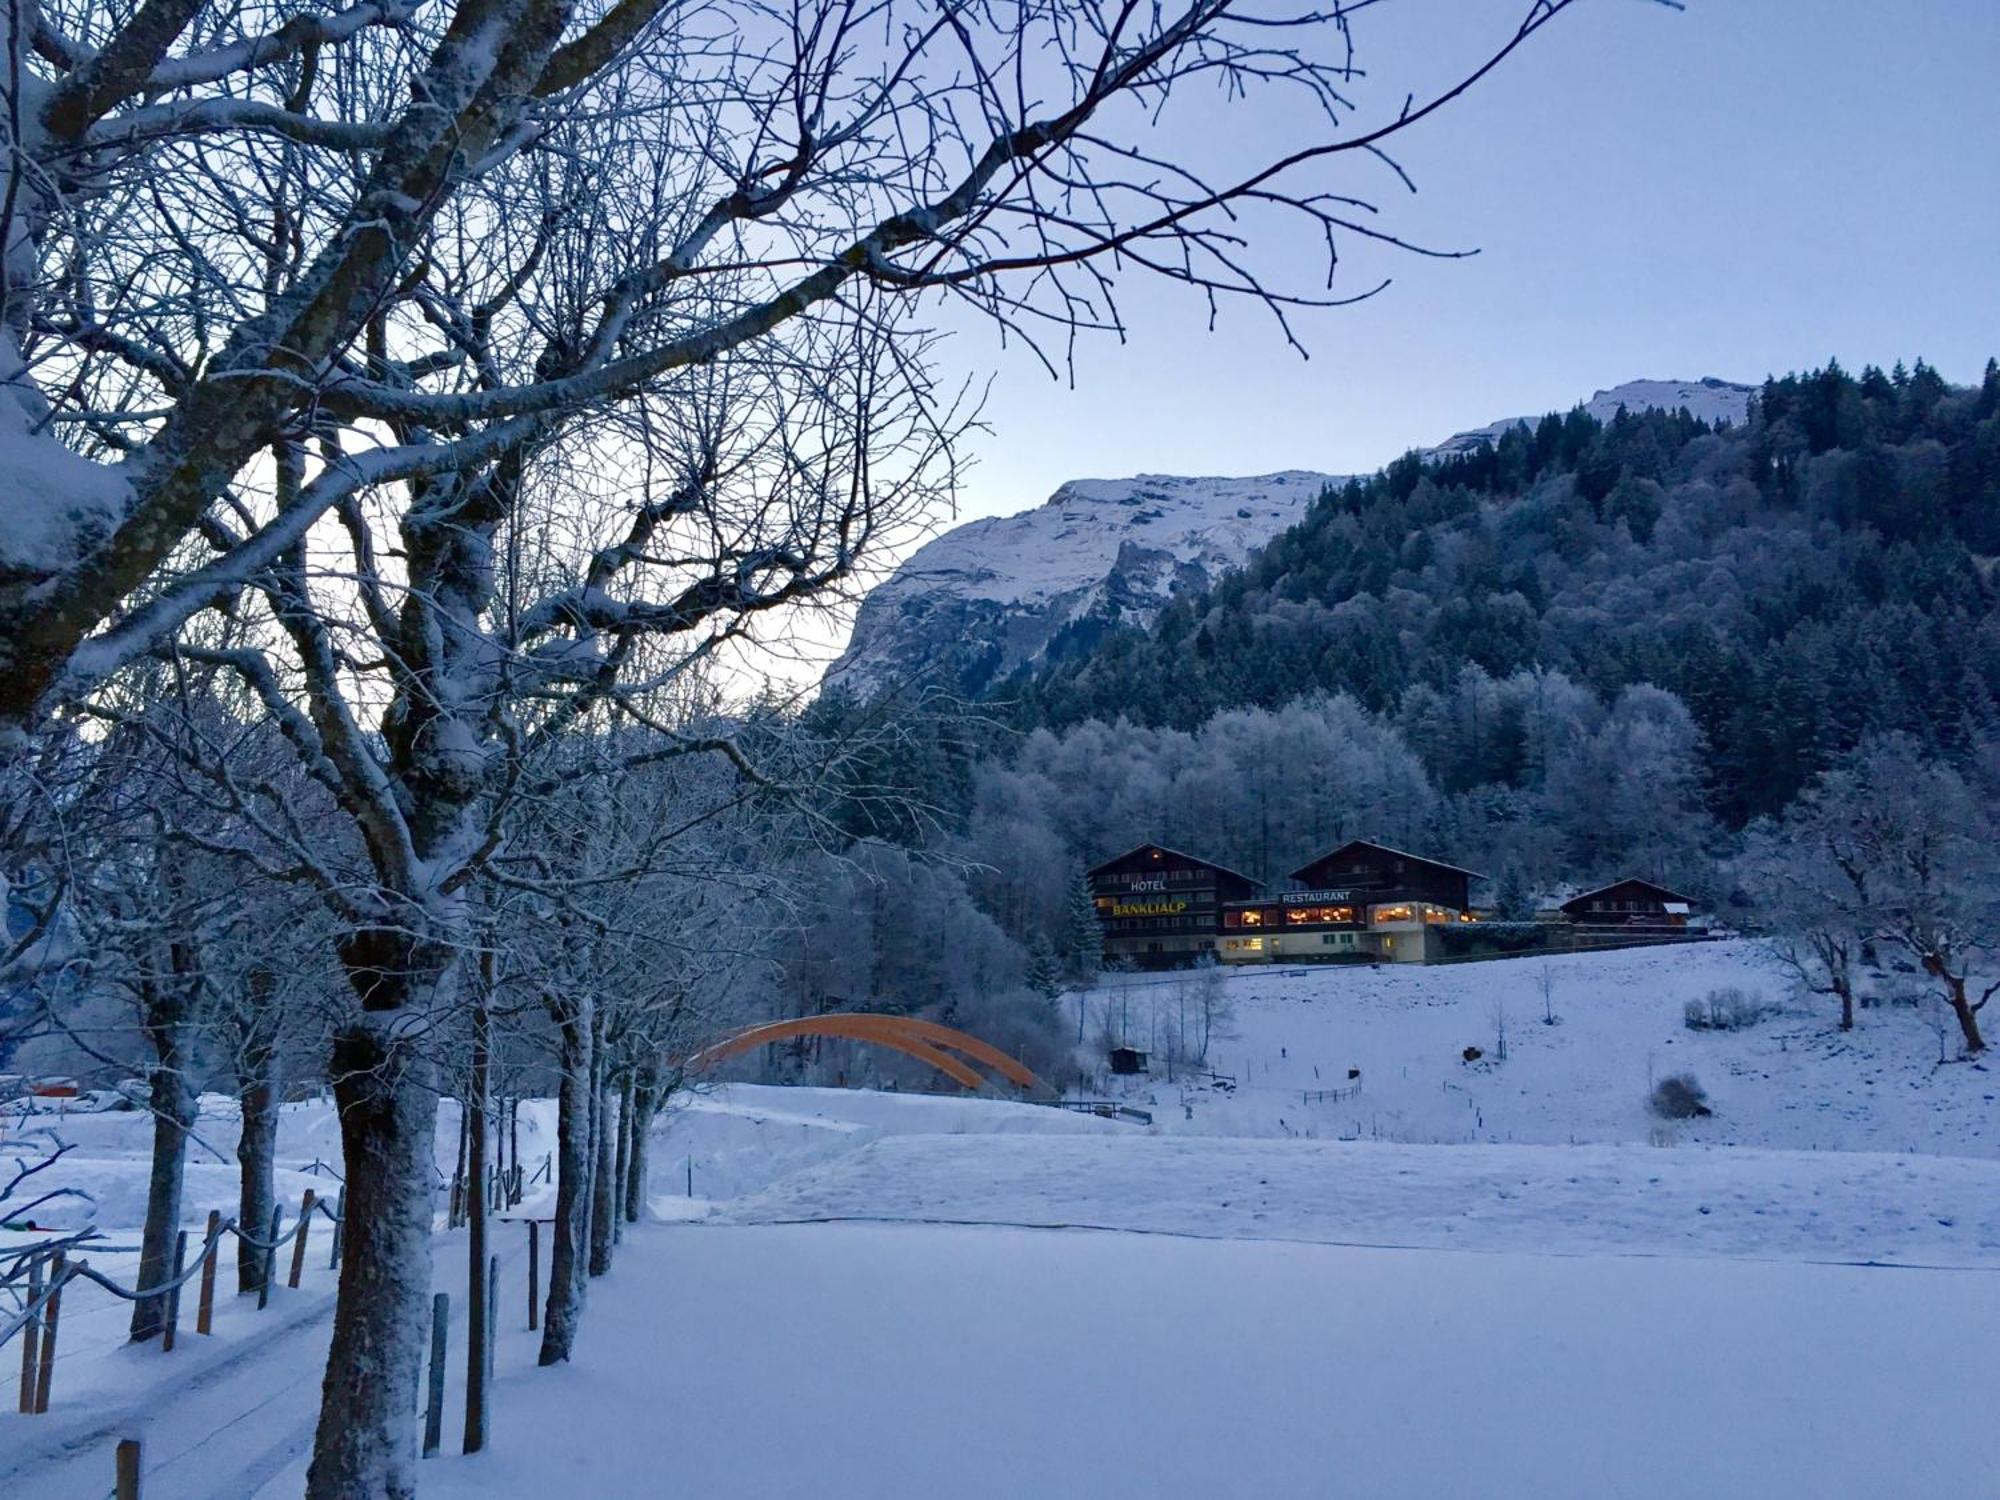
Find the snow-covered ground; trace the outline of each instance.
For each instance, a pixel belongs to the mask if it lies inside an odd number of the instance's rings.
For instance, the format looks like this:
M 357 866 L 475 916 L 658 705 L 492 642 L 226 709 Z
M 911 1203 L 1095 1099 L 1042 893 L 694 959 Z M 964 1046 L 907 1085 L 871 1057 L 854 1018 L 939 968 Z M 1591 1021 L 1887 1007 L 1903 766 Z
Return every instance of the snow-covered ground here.
M 1235 1035 L 1211 1042 L 1209 1065 L 1236 1082 L 1233 1093 L 1208 1086 L 1200 1075 L 1167 1078 L 1164 1038 L 1198 1005 L 1195 981 L 1184 976 L 1141 976 L 1091 993 L 1088 1033 L 1097 1035 L 1107 1006 L 1120 1013 L 1132 1044 L 1152 1050 L 1153 1077 L 1103 1085 L 1152 1112 L 1164 1132 L 1435 1143 L 1704 1143 L 1816 1150 L 2000 1156 L 2000 1075 L 1985 1064 L 1939 1063 L 1938 1016 L 1906 1005 L 1865 1009 L 1855 1032 L 1842 1035 L 1829 1003 L 1799 1001 L 1759 944 L 1725 942 L 1554 957 L 1546 962 L 1556 1024 L 1544 1024 L 1543 961 L 1536 958 L 1444 966 L 1261 968 L 1223 971 Z M 1686 1003 L 1731 986 L 1764 999 L 1774 1012 L 1757 1025 L 1737 1032 L 1690 1031 L 1683 1019 Z M 1714 1116 L 1667 1126 L 1645 1104 L 1654 1080 L 1691 1072 L 1709 1093 Z M 1308 1102 L 1307 1092 L 1349 1088 L 1360 1083 L 1352 1099 Z M 1504 1017 L 1507 1058 L 1499 1061 L 1497 1033 Z M 1469 1045 L 1485 1055 L 1473 1065 L 1462 1060 Z
M 1751 946 L 1734 944 L 1553 959 L 1555 1025 L 1543 1025 L 1539 960 L 1421 969 L 1234 972 L 1224 980 L 1235 1032 L 1211 1050 L 1233 1092 L 1203 1076 L 1116 1081 L 1121 1096 L 1155 1114 L 1151 1127 L 994 1100 L 732 1085 L 683 1097 L 656 1127 L 652 1223 L 629 1233 L 612 1276 L 595 1284 L 576 1363 L 538 1371 L 525 1321 L 525 1231 L 503 1225 L 495 1448 L 424 1465 L 424 1494 L 523 1500 L 556 1494 L 781 1496 L 1378 1497 L 1967 1497 L 2000 1495 L 2000 1455 L 1979 1436 L 2000 1316 L 2000 1160 L 1991 1128 L 1993 1076 L 1976 1065 L 1939 1066 L 1928 1021 L 1910 1009 L 1874 1010 L 1844 1039 L 1821 1008 L 1793 1006 Z M 122 1347 L 123 1306 L 77 1301 L 50 1416 L 25 1420 L 0 1404 L 0 1492 L 57 1500 L 104 1494 L 115 1436 L 145 1438 L 148 1500 L 297 1495 L 314 1417 L 330 1287 L 320 1242 L 301 1292 L 280 1291 L 266 1314 L 227 1298 L 217 1335 L 171 1354 Z M 128 1113 L 62 1121 L 109 1231 L 130 1228 L 143 1176 L 145 1117 Z M 1778 1013 L 1741 1033 L 1688 1032 L 1683 1004 L 1727 984 L 1764 993 Z M 1681 1070 L 1708 1084 L 1717 1115 L 1670 1130 L 1644 1111 L 1647 1079 Z M 1101 989 L 1133 1028 L 1176 1024 L 1187 989 L 1173 977 Z M 280 1151 L 290 1171 L 337 1158 L 325 1105 L 288 1106 Z M 463 1234 L 439 1235 L 437 1284 L 462 1303 Z M 524 1154 L 545 1150 L 552 1117 L 545 1103 L 523 1110 Z M 445 1452 L 455 1452 L 461 1335 L 455 1327 Z M 219 1103 L 206 1138 L 225 1152 L 234 1126 Z M 1307 1090 L 1347 1087 L 1361 1068 L 1358 1096 L 1307 1103 Z M 1507 1015 L 1507 1060 L 1493 1060 L 1497 1010 Z M 438 1158 L 448 1168 L 457 1122 L 446 1112 Z
M 1972 1159 L 1704 1148 L 1663 1151 L 1648 1147 L 1404 1146 L 1373 1143 L 1151 1138 L 1136 1132 L 1122 1139 L 896 1137 L 880 1141 L 715 1213 L 733 1223 L 870 1220 L 1099 1228 L 1220 1238 L 1297 1240 L 1374 1246 L 1536 1251 L 1559 1254 L 1726 1255 L 2000 1270 L 2000 1164 Z
M 1093 1500 L 1456 1500 L 1882 1500 L 2000 1494 L 1985 1377 L 2000 1324 L 2000 1275 L 1729 1260 L 1388 1251 L 1237 1240 L 900 1225 L 652 1228 L 633 1238 L 594 1298 L 576 1366 L 538 1372 L 519 1336 L 502 1346 L 496 1449 L 427 1466 L 424 1495 L 462 1500 L 674 1494 L 768 1500 L 825 1497 Z
M 39 1226 L 65 1230 L 93 1226 L 111 1237 L 136 1233 L 144 1218 L 153 1118 L 142 1109 L 0 1117 L 0 1160 L 10 1161 L 21 1152 L 8 1143 L 19 1132 L 51 1132 L 72 1150 L 34 1179 L 36 1194 L 60 1187 L 82 1195 L 49 1202 L 32 1215 Z M 190 1229 L 203 1224 L 210 1209 L 232 1216 L 238 1207 L 239 1177 L 234 1153 L 240 1118 L 236 1101 L 227 1095 L 204 1094 L 190 1139 L 181 1220 Z M 280 1202 L 295 1205 L 307 1186 L 323 1197 L 338 1193 L 341 1152 L 338 1120 L 329 1099 L 320 1098 L 281 1106 L 277 1147 L 277 1191 Z M 523 1162 L 535 1163 L 554 1146 L 554 1116 L 549 1101 L 524 1101 L 519 1119 Z M 457 1102 L 448 1100 L 440 1106 L 436 1158 L 438 1177 L 447 1181 L 457 1161 Z

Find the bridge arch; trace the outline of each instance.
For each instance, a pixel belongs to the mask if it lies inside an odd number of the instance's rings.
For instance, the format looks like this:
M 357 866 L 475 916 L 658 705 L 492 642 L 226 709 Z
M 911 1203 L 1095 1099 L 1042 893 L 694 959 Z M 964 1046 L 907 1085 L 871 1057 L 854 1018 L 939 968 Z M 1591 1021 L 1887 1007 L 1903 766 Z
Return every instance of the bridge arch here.
M 878 1013 L 842 1012 L 749 1026 L 691 1055 L 685 1065 L 688 1071 L 699 1071 L 759 1046 L 803 1036 L 821 1036 L 865 1042 L 898 1051 L 928 1064 L 968 1089 L 981 1090 L 989 1083 L 966 1059 L 983 1064 L 1025 1092 L 1047 1091 L 1046 1085 L 1018 1059 L 968 1033 L 930 1021 Z

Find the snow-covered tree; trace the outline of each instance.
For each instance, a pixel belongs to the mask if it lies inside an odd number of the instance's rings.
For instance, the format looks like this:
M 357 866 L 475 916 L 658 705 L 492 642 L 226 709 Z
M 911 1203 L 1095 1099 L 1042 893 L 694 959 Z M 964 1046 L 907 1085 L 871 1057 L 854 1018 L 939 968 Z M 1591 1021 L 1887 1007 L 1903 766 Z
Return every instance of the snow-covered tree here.
M 1065 907 L 1063 956 L 1066 976 L 1073 988 L 1086 989 L 1095 984 L 1101 972 L 1103 959 L 1103 928 L 1097 913 L 1094 896 L 1087 880 L 1079 870 L 1067 883 L 1068 896 Z
M 1872 738 L 1812 781 L 1778 823 L 1752 830 L 1745 867 L 1753 892 L 1767 903 L 1781 952 L 1813 988 L 1841 998 L 1844 1028 L 1852 1023 L 1856 967 L 1863 945 L 1872 941 L 1902 950 L 1937 986 L 1940 1000 L 1955 1018 L 1968 1055 L 1985 1050 L 1978 1016 L 2000 987 L 2000 863 L 1991 816 L 1953 768 L 1927 757 L 1905 736 Z
M 1822 782 L 1809 786 L 1779 820 L 1763 820 L 1748 831 L 1738 871 L 1770 939 L 1771 949 L 1806 993 L 1830 996 L 1839 1002 L 1841 1030 L 1851 1030 L 1855 1023 L 1862 954 L 1875 929 L 1876 912 L 1869 899 L 1870 866 L 1857 859 L 1845 810 L 1836 801 L 1847 789 Z
M 1291 225 L 1331 252 L 1351 238 L 1396 243 L 1333 164 L 1348 160 L 1395 186 L 1384 152 L 1575 1 L 1525 0 L 1476 68 L 1422 96 L 1390 89 L 1377 119 L 1351 111 L 1352 32 L 1346 11 L 1249 16 L 1218 0 L 1165 9 L 868 10 L 833 0 L 791 5 L 368 0 L 340 10 L 159 0 L 124 7 L 24 0 L 8 12 L 0 334 L 0 442 L 12 488 L 0 522 L 0 754 L 19 759 L 51 704 L 84 695 L 216 605 L 242 611 L 243 632 L 181 653 L 238 675 L 345 820 L 352 847 L 326 852 L 250 788 L 238 811 L 286 848 L 270 874 L 311 884 L 338 923 L 351 996 L 331 1028 L 350 1207 L 322 1417 L 307 1489 L 314 1499 L 414 1492 L 413 1404 L 427 1301 L 434 1040 L 461 1009 L 474 902 L 554 737 L 652 719 L 651 694 L 780 610 L 839 593 L 885 542 L 921 522 L 950 490 L 963 423 L 918 309 L 953 298 L 1031 342 L 1118 323 L 1113 269 L 1137 268 L 1274 312 L 1346 291 L 1269 286 L 1254 248 Z M 1158 125 L 1199 109 L 1200 165 L 1160 157 Z M 1286 131 L 1214 129 L 1217 101 L 1286 111 Z M 732 748 L 680 737 L 675 752 Z

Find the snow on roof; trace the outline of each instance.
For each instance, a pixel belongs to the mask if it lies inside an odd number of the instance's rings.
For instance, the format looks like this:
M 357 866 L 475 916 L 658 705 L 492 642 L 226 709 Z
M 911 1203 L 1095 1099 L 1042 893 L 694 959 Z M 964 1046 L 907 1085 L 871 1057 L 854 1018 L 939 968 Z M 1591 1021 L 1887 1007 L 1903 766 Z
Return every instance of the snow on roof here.
M 1352 848 L 1367 847 L 1434 867 L 1460 873 L 1474 879 L 1489 879 L 1484 873 L 1429 857 L 1416 854 L 1369 839 L 1352 839 L 1317 857 L 1289 875 L 1293 879 L 1303 879 L 1303 873 Z
M 1210 860 L 1148 841 L 1087 869 L 1086 876 L 1098 873 L 1135 856 L 1152 850 L 1230 875 L 1260 889 L 1264 883 L 1231 868 Z
M 1625 877 L 1601 886 L 1581 892 L 1562 904 L 1566 906 L 1577 904 L 1591 897 L 1598 896 L 1624 886 L 1640 886 L 1658 894 L 1667 903 L 1679 903 L 1684 911 L 1692 904 L 1692 899 L 1652 881 L 1639 877 Z

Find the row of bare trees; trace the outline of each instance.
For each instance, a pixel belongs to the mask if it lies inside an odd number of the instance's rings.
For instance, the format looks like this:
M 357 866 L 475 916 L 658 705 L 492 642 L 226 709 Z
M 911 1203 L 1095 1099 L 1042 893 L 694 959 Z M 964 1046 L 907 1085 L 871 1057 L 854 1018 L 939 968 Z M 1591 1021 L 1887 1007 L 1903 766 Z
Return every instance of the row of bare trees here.
M 186 1139 L 191 1018 L 212 1010 L 235 1043 L 246 1161 L 269 1162 L 274 1058 L 310 1051 L 338 1103 L 347 1194 L 340 1286 L 308 1493 L 320 1500 L 416 1492 L 412 1408 L 427 1309 L 437 1100 L 466 1078 L 477 1032 L 501 1055 L 531 1014 L 563 1099 L 556 1265 L 546 1359 L 571 1351 L 595 1234 L 614 1233 L 618 1141 L 631 1171 L 676 1018 L 726 987 L 711 962 L 731 921 L 696 899 L 769 900 L 772 835 L 738 833 L 737 809 L 783 804 L 811 839 L 811 783 L 826 749 L 755 734 L 708 699 L 713 669 L 802 609 L 835 601 L 951 497 L 970 412 L 929 328 L 938 307 L 958 304 L 1059 362 L 1079 332 L 1119 327 L 1118 278 L 1149 273 L 1275 314 L 1369 293 L 1340 258 L 1399 244 L 1366 195 L 1406 185 L 1386 153 L 1577 0 L 1522 0 L 1460 76 L 1369 84 L 1355 64 L 1355 32 L 1397 10 L 1388 0 L 1285 6 L 691 0 L 14 0 L 5 17 L 0 309 L 0 828 L 10 904 L 29 914 L 5 961 L 54 996 L 122 990 L 142 1020 L 163 1144 L 157 1208 L 169 1217 L 175 1142 Z

